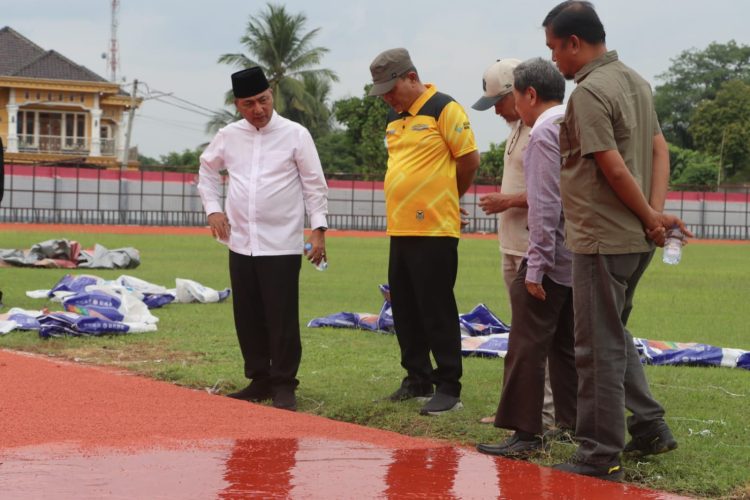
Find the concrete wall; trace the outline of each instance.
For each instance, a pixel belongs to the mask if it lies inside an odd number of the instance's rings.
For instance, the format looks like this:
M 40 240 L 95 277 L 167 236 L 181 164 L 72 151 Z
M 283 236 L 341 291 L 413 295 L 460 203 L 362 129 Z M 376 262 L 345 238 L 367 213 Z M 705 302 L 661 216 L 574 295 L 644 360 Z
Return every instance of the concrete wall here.
M 152 225 L 205 225 L 205 216 L 197 190 L 195 174 L 152 172 L 126 172 L 58 167 L 13 166 L 7 168 L 5 181 L 6 191 L 0 210 L 0 222 L 112 223 Z M 750 189 L 742 193 L 674 192 L 669 194 L 665 210 L 681 217 L 700 238 L 750 239 Z M 330 180 L 329 185 L 329 223 L 334 229 L 385 230 L 385 205 L 381 182 Z M 486 216 L 476 204 L 482 195 L 497 190 L 492 186 L 475 186 L 461 199 L 461 204 L 469 213 L 470 224 L 465 231 L 495 233 L 497 228 L 496 216 Z

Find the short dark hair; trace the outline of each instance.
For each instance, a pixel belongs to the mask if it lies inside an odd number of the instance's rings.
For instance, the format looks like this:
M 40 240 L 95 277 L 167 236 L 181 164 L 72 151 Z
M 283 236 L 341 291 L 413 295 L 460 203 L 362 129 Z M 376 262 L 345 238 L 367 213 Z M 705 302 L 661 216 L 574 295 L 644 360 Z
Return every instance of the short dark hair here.
M 547 102 L 550 101 L 562 102 L 565 94 L 565 80 L 563 76 L 555 66 L 549 61 L 539 58 L 534 58 L 523 62 L 516 67 L 513 72 L 514 84 L 515 89 L 520 92 L 524 92 L 529 88 L 534 88 L 540 100 Z
M 590 44 L 596 44 L 605 43 L 606 34 L 603 26 L 591 2 L 578 0 L 568 0 L 559 4 L 548 13 L 541 26 L 549 29 L 556 38 L 565 38 L 574 35 Z

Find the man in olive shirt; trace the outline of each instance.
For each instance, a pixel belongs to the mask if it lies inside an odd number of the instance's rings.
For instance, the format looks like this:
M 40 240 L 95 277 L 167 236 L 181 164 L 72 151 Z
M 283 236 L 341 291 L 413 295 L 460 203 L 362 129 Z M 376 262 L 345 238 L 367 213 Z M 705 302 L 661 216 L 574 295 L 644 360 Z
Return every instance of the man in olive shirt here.
M 565 471 L 612 480 L 621 480 L 620 452 L 631 451 L 643 455 L 667 452 L 676 448 L 677 444 L 664 419 L 664 409 L 652 396 L 631 335 L 626 328 L 636 286 L 654 254 L 654 244 L 663 245 L 666 228 L 677 225 L 690 236 L 680 218 L 663 213 L 669 175 L 668 149 L 658 123 L 649 83 L 618 60 L 616 51 L 607 51 L 604 29 L 592 5 L 582 1 L 565 1 L 551 10 L 543 22 L 547 44 L 558 67 L 567 79 L 574 79 L 577 85 L 570 98 L 560 132 L 560 142 L 563 165 L 561 172 L 561 192 L 566 221 L 566 243 L 573 252 L 573 283 L 576 365 L 579 379 L 576 435 L 580 445 L 569 462 L 554 467 Z M 633 440 L 625 446 L 625 418 L 623 405 L 632 412 L 626 423 Z

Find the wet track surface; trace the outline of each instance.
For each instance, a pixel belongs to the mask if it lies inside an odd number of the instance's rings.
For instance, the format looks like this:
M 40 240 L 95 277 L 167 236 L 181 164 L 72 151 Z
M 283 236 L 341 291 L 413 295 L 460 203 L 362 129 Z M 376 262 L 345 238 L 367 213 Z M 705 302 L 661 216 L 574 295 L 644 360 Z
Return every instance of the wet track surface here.
M 92 367 L 0 350 L 0 375 L 3 391 L 0 401 L 0 499 L 56 499 L 142 498 L 146 499 L 277 498 L 401 498 L 614 499 L 627 498 L 668 499 L 673 495 L 566 474 L 523 462 L 488 457 L 469 449 L 429 440 L 414 438 L 303 414 L 287 412 L 171 385 L 105 368 Z

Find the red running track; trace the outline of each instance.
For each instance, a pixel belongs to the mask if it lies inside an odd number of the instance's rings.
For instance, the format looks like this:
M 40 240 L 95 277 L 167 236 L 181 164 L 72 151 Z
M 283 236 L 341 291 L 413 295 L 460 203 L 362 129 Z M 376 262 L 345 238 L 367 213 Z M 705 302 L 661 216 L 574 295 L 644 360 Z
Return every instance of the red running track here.
M 109 368 L 82 365 L 39 356 L 0 350 L 0 497 L 16 499 L 54 498 L 59 499 L 142 498 L 146 499 L 335 498 L 389 498 L 622 499 L 626 498 L 669 499 L 677 496 L 563 473 L 524 462 L 489 457 L 448 443 L 409 437 L 305 414 L 288 412 L 152 380 Z

